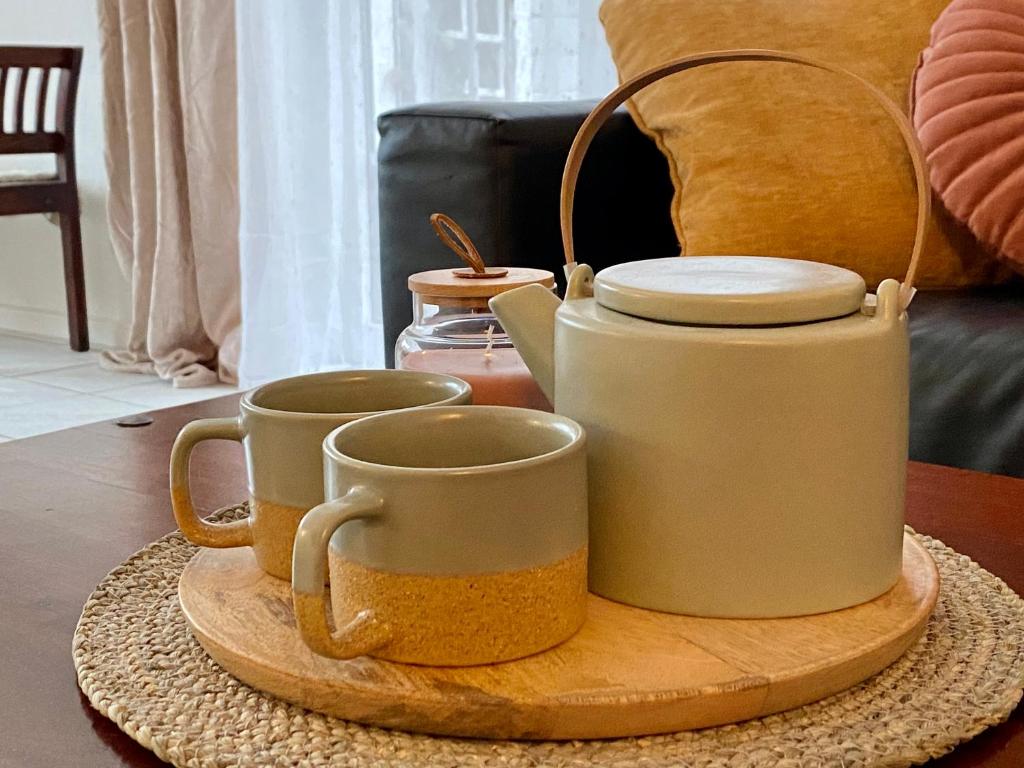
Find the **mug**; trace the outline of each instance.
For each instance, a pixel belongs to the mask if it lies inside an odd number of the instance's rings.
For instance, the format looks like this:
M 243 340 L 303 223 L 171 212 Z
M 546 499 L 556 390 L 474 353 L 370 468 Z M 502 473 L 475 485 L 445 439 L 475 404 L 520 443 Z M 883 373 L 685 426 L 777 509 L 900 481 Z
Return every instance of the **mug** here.
M 367 370 L 319 373 L 278 380 L 259 387 L 240 398 L 240 417 L 203 419 L 188 423 L 178 434 L 170 456 L 170 480 L 173 511 L 179 527 L 190 543 L 217 548 L 252 546 L 259 566 L 268 574 L 283 579 L 291 578 L 291 556 L 297 523 L 308 510 L 324 500 L 322 444 L 325 435 L 338 426 L 377 412 L 426 406 L 472 403 L 470 385 L 454 377 L 438 374 L 388 370 Z M 209 438 L 242 441 L 246 457 L 250 498 L 250 517 L 226 524 L 214 524 L 202 519 L 195 511 L 190 493 L 188 469 L 190 455 L 196 444 Z
M 507 661 L 545 650 L 571 637 L 585 620 L 587 594 L 587 498 L 585 436 L 581 427 L 566 417 L 534 410 L 496 406 L 455 406 L 382 414 L 343 426 L 326 437 L 323 447 L 327 502 L 311 510 L 300 522 L 294 549 L 292 585 L 296 620 L 303 640 L 318 655 L 341 659 L 367 655 L 398 662 L 445 666 L 463 666 Z M 331 604 L 327 605 L 323 576 L 326 561 L 330 568 Z M 327 610 L 333 613 L 335 631 L 328 626 Z

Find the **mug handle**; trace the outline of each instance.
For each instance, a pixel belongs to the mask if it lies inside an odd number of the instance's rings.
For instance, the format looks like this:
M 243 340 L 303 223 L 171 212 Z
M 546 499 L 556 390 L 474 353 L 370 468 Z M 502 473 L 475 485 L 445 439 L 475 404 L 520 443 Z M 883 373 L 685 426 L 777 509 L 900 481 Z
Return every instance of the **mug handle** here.
M 202 419 L 190 422 L 179 433 L 172 448 L 170 460 L 170 487 L 174 516 L 182 532 L 191 543 L 201 546 L 216 548 L 227 548 L 253 545 L 253 540 L 249 518 L 221 524 L 210 523 L 199 515 L 193 506 L 189 478 L 189 468 L 191 452 L 198 443 L 210 439 L 223 439 L 241 442 L 244 436 L 239 417 Z
M 309 648 L 319 655 L 337 659 L 349 659 L 366 654 L 388 642 L 390 635 L 390 629 L 378 620 L 372 610 L 361 610 L 350 622 L 332 632 L 327 622 L 327 612 L 330 608 L 324 594 L 324 577 L 329 541 L 336 530 L 343 524 L 352 520 L 374 517 L 382 511 L 384 502 L 377 494 L 364 487 L 354 487 L 344 497 L 323 503 L 309 511 L 302 519 L 298 528 L 293 549 L 292 582 L 293 602 L 297 625 L 303 640 Z

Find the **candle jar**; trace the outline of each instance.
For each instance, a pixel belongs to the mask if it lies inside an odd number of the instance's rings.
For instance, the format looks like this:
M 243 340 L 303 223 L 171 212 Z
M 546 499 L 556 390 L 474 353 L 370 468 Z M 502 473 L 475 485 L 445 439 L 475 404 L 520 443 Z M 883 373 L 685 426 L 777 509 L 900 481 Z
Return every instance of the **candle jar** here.
M 407 282 L 413 297 L 413 323 L 402 332 L 397 341 L 395 361 L 396 368 L 450 374 L 467 381 L 473 387 L 473 403 L 478 404 L 515 406 L 551 411 L 552 407 L 489 307 L 488 299 L 502 292 L 524 285 L 537 283 L 554 290 L 554 277 L 551 272 L 537 269 L 491 267 L 484 273 L 475 273 L 470 270 L 435 270 L 412 275 Z

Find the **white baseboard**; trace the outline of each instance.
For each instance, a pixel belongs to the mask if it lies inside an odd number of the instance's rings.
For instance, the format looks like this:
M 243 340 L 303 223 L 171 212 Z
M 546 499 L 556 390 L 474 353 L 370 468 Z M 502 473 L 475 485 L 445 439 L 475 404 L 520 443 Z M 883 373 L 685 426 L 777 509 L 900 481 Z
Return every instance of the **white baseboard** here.
M 69 338 L 66 313 L 43 309 L 0 304 L 0 332 L 7 331 L 16 334 L 67 342 Z M 91 346 L 98 348 L 115 348 L 123 346 L 128 336 L 128 325 L 114 319 L 90 316 L 88 322 Z

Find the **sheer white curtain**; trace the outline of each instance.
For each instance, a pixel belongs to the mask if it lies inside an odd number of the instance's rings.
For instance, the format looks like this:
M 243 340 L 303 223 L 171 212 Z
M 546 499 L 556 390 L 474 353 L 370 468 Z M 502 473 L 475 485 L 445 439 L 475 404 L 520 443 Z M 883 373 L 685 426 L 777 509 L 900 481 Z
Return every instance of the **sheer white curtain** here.
M 597 0 L 249 0 L 237 4 L 240 237 L 243 321 L 239 380 L 246 386 L 287 375 L 330 368 L 377 367 L 383 362 L 378 275 L 375 115 L 397 106 L 427 101 L 477 99 L 557 100 L 601 95 L 614 85 L 615 76 L 597 16 Z

